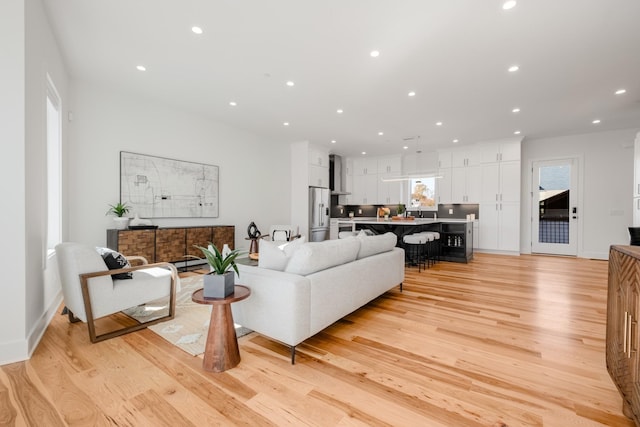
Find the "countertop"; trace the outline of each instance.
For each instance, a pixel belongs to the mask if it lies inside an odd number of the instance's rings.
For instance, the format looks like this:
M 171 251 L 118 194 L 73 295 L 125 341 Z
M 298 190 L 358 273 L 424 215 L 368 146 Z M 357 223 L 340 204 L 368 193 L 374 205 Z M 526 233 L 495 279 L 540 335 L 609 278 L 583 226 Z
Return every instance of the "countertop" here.
M 413 220 L 395 220 L 371 217 L 360 217 L 356 218 L 331 218 L 336 219 L 338 224 L 389 224 L 401 226 L 404 225 L 421 225 L 443 223 L 463 223 L 474 222 L 474 220 L 460 219 L 444 219 L 440 218 L 436 219 L 430 218 L 416 218 Z

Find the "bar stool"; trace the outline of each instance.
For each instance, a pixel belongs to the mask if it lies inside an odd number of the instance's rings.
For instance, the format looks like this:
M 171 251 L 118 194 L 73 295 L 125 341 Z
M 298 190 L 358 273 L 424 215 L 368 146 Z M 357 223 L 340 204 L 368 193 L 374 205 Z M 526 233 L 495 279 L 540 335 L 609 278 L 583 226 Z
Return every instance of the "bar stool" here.
M 425 248 L 426 249 L 424 254 L 426 261 L 427 268 L 429 268 L 431 264 L 435 264 L 435 259 L 437 252 L 437 248 L 435 245 L 440 242 L 435 240 L 437 235 L 439 241 L 439 233 L 428 231 L 418 233 L 418 234 L 424 236 L 427 240 Z
M 403 243 L 407 250 L 407 265 L 418 265 L 419 272 L 421 271 L 421 267 L 424 263 L 423 259 L 423 255 L 425 247 L 428 241 L 426 236 L 416 233 L 417 234 L 405 235 L 403 238 Z

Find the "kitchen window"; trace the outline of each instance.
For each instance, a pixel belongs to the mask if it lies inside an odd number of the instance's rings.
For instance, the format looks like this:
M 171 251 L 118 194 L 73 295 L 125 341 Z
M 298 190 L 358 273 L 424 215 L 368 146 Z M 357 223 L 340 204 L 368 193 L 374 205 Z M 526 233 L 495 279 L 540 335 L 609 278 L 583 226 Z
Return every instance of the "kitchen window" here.
M 409 200 L 408 209 L 433 210 L 437 210 L 435 186 L 435 177 L 425 177 L 421 178 L 413 178 L 410 180 L 409 191 Z

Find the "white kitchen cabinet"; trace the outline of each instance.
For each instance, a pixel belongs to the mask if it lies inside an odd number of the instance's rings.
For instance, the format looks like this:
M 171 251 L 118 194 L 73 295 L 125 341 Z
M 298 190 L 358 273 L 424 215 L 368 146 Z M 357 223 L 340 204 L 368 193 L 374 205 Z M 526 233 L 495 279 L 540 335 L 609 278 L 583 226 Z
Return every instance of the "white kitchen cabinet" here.
M 362 158 L 353 158 L 353 175 L 376 175 L 378 172 L 377 158 L 371 158 L 366 157 Z
M 377 173 L 372 175 L 354 175 L 353 180 L 352 203 L 360 205 L 363 204 L 377 204 L 378 195 L 377 194 L 378 189 L 377 187 L 378 177 Z
M 520 143 L 504 143 L 482 144 L 483 150 L 483 162 L 481 169 L 480 216 L 482 220 L 480 226 L 480 249 L 519 252 L 520 222 L 520 184 L 521 180 Z
M 452 151 L 451 166 L 455 168 L 458 167 L 465 167 L 476 166 L 481 164 L 481 153 L 479 148 L 475 145 L 469 145 L 471 146 L 462 147 L 458 149 Z
M 439 169 L 448 168 L 452 167 L 452 151 L 450 150 L 439 150 L 438 153 L 438 167 Z
M 479 226 L 479 249 L 494 250 L 515 252 L 519 252 L 520 218 L 520 204 L 511 202 L 507 203 L 492 202 L 494 203 L 481 203 L 479 213 L 481 220 Z
M 309 159 L 309 164 L 312 165 L 329 168 L 329 154 L 328 150 L 326 150 L 320 147 L 316 146 L 310 144 L 308 149 Z
M 309 165 L 309 186 L 327 188 L 329 187 L 329 168 L 315 165 Z
M 500 142 L 482 143 L 478 144 L 481 154 L 481 163 L 488 163 L 508 161 L 520 161 L 521 157 L 521 139 L 516 139 L 518 140 Z
M 438 204 L 452 204 L 452 168 L 448 168 L 442 168 L 438 170 L 438 175 L 436 179 L 436 193 L 438 200 Z
M 451 203 L 479 203 L 481 199 L 482 181 L 482 170 L 480 166 L 470 166 L 468 167 L 457 167 L 451 168 Z
M 389 175 L 379 175 L 378 186 L 378 204 L 391 205 L 396 205 L 402 202 L 403 198 L 403 190 L 405 189 L 406 181 L 383 181 L 384 178 L 396 176 L 394 173 Z
M 402 171 L 402 161 L 401 156 L 389 156 L 385 157 L 377 157 L 377 174 L 397 174 L 399 175 Z

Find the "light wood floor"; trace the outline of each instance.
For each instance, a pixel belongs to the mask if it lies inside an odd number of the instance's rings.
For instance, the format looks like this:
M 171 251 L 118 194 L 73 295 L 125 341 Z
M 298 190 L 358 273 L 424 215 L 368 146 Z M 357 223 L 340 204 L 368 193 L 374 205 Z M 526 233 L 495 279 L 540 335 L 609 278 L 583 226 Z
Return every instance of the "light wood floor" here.
M 0 425 L 37 426 L 78 425 L 156 426 L 261 425 L 367 426 L 376 425 L 413 426 L 632 426 L 621 412 L 621 399 L 605 368 L 605 333 L 607 262 L 567 258 L 478 254 L 471 264 L 442 263 L 421 273 L 408 268 L 403 292 L 394 289 L 300 345 L 296 365 L 289 365 L 289 348 L 253 333 L 239 339 L 242 360 L 239 366 L 220 375 L 201 371 L 201 359 L 192 357 L 145 330 L 97 344 L 89 344 L 86 324 L 69 324 L 65 316 L 56 316 L 30 361 L 2 366 L 0 370 Z

